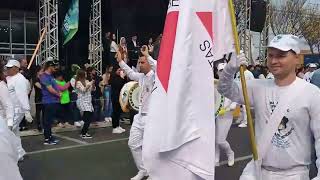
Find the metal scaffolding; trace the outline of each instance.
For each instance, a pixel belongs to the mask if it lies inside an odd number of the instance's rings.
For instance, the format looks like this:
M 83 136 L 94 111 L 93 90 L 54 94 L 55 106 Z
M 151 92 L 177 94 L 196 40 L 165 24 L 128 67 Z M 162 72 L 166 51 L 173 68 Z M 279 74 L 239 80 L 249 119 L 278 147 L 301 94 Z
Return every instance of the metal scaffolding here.
M 90 64 L 94 66 L 100 75 L 102 72 L 102 35 L 101 16 L 101 0 L 92 0 L 92 8 L 90 13 L 89 32 L 89 40 L 90 38 L 89 45 L 89 56 Z
M 269 36 L 270 24 L 270 19 L 271 19 L 270 15 L 271 5 L 270 0 L 267 0 L 266 3 L 266 18 L 263 30 L 260 34 L 259 52 L 259 58 L 260 64 L 265 64 L 266 62 L 266 52 L 267 48 L 266 47 L 268 43 Z
M 46 31 L 46 34 L 41 43 L 39 51 L 38 63 L 40 63 L 47 59 L 49 57 L 59 60 L 59 52 L 58 23 L 58 4 L 57 0 L 39 0 L 39 34 L 42 34 L 43 31 Z
M 241 2 L 241 7 L 242 7 L 239 13 L 239 23 L 238 30 L 239 34 L 240 48 L 243 50 L 246 57 L 249 63 L 250 64 L 254 64 L 253 59 L 252 61 L 251 42 L 251 35 L 250 30 L 251 18 L 251 0 L 244 0 L 242 1 Z

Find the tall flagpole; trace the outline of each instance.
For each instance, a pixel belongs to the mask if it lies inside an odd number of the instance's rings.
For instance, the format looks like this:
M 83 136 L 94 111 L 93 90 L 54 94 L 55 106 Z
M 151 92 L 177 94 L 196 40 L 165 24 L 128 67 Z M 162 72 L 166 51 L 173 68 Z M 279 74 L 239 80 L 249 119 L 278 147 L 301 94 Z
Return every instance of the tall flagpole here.
M 255 138 L 253 123 L 253 122 L 250 109 L 250 104 L 247 91 L 247 87 L 245 78 L 244 73 L 244 67 L 242 66 L 240 66 L 240 76 L 243 93 L 246 111 L 247 115 L 248 123 L 248 127 L 250 138 L 251 148 L 253 156 L 254 161 L 258 160 L 258 156 L 256 143 Z M 240 47 L 238 34 L 236 26 L 236 20 L 234 8 L 232 0 L 229 0 L 229 7 L 233 33 L 234 40 L 235 44 L 236 52 L 238 54 L 240 54 Z

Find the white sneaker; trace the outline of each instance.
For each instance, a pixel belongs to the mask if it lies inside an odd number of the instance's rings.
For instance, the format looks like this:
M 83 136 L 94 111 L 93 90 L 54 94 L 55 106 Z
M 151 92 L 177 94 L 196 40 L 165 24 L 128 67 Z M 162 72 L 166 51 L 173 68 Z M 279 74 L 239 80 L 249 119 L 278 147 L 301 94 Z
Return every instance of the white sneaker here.
M 104 118 L 105 122 L 109 123 L 113 121 L 112 120 L 111 117 L 106 117 Z
M 81 123 L 79 121 L 75 121 L 77 122 L 74 122 L 74 125 L 77 127 L 81 127 Z
M 59 123 L 58 122 L 57 127 L 61 128 L 65 128 L 65 125 L 63 123 Z
M 147 174 L 147 173 L 143 171 L 139 171 L 136 176 L 132 177 L 131 180 L 142 180 Z
M 234 151 L 233 153 L 228 155 L 228 166 L 230 167 L 234 165 Z
M 118 129 L 119 129 L 123 132 L 127 131 L 126 130 L 119 126 Z
M 246 123 L 242 123 L 238 125 L 239 128 L 243 128 L 248 126 L 247 125 Z
M 236 124 L 240 124 L 243 120 L 241 118 L 237 118 L 235 122 L 233 123 Z
M 120 129 L 118 128 L 113 128 L 112 133 L 115 134 L 120 134 L 124 132 Z

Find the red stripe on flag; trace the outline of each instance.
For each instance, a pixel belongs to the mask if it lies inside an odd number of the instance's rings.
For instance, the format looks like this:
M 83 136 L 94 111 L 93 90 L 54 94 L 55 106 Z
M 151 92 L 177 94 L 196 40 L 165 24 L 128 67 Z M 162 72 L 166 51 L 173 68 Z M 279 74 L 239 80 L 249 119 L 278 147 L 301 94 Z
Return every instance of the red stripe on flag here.
M 175 42 L 177 25 L 179 12 L 177 11 L 172 11 L 167 14 L 164 30 L 163 37 L 162 36 L 160 51 L 157 66 L 157 74 L 160 81 L 162 85 L 166 92 L 167 92 L 170 74 L 172 61 L 173 51 Z
M 212 41 L 213 39 L 213 13 L 211 12 L 199 12 L 195 13 L 197 14 L 201 21 L 204 26 L 209 34 L 211 38 Z

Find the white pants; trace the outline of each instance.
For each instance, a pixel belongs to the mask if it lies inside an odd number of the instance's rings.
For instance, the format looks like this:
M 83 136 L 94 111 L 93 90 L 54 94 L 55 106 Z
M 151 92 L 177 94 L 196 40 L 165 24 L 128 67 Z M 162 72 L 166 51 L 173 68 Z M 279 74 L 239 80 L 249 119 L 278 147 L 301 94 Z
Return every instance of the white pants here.
M 202 178 L 193 173 L 189 170 L 169 160 L 163 159 L 162 159 L 158 162 L 157 163 L 158 167 L 156 168 L 160 169 L 149 176 L 152 180 L 203 180 Z M 161 161 L 163 163 L 158 163 Z
M 262 179 L 260 180 L 306 180 L 310 180 L 309 175 L 309 170 L 307 167 L 301 166 L 302 167 L 297 167 L 292 169 L 286 170 L 272 171 L 268 169 L 268 170 L 262 167 L 261 169 L 261 173 Z M 239 180 L 259 180 L 261 179 L 256 179 L 253 165 L 253 161 L 250 161 L 245 168 Z
M 216 120 L 216 144 L 215 142 L 216 149 L 215 147 L 216 155 L 215 153 L 216 162 L 219 162 L 220 158 L 220 149 L 221 149 L 226 152 L 227 156 L 232 154 L 234 153 L 231 148 L 229 143 L 227 141 L 227 136 L 232 124 L 233 117 L 232 112 L 228 111 L 222 116 L 218 116 Z
M 130 133 L 128 145 L 131 151 L 136 165 L 139 171 L 143 171 L 146 172 L 146 171 L 143 164 L 142 155 L 142 150 L 143 136 L 144 132 L 145 120 L 146 116 L 143 116 L 139 114 L 137 114 L 134 116 L 134 120 L 130 130 Z
M 24 117 L 24 113 L 15 113 L 14 115 L 13 126 L 12 130 L 14 134 L 15 134 L 18 139 L 17 147 L 19 155 L 19 159 L 23 157 L 26 153 L 22 146 L 21 141 L 20 134 L 19 125 L 23 119 Z
M 245 105 L 242 105 L 242 108 L 240 109 L 241 115 L 241 123 L 243 123 L 247 124 L 247 114 Z
M 6 124 L 4 119 L 0 117 L 0 169 L 0 180 L 22 180 L 22 178 L 20 174 L 18 164 L 17 166 L 18 160 L 18 151 L 17 149 L 18 139 L 14 134 L 14 133 L 9 130 Z

